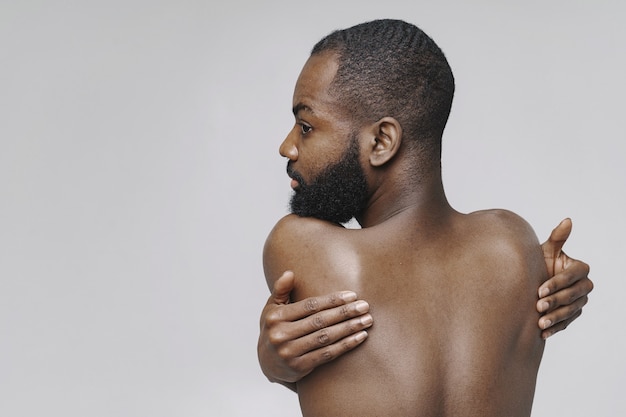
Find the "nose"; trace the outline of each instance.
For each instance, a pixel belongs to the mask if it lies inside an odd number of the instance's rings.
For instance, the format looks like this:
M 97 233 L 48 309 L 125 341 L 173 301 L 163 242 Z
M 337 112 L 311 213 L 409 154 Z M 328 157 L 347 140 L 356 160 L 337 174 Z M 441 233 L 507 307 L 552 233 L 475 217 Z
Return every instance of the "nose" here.
M 287 158 L 292 161 L 297 160 L 298 156 L 298 150 L 295 143 L 294 139 L 292 139 L 292 132 L 290 132 L 279 147 L 279 151 L 280 155 Z

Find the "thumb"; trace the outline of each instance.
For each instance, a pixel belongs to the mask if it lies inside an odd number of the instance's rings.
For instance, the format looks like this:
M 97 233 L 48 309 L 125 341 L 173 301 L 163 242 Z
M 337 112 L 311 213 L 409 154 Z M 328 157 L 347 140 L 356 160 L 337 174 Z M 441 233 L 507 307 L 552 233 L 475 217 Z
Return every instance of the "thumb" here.
M 563 247 L 571 232 L 572 228 L 572 223 L 571 219 L 567 218 L 560 222 L 558 226 L 552 231 L 549 238 L 542 246 L 544 257 L 548 266 L 549 277 L 554 275 L 554 265 L 556 260 L 559 256 Z
M 290 294 L 294 287 L 295 277 L 294 273 L 291 271 L 285 271 L 275 282 L 273 288 L 271 298 L 275 304 L 288 304 L 290 300 Z

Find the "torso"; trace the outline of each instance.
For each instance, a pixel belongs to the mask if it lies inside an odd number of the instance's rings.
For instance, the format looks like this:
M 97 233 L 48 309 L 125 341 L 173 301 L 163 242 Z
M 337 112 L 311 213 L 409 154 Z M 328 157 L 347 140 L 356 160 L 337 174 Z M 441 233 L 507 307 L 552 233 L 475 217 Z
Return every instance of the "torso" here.
M 529 416 L 537 372 L 543 349 L 535 308 L 537 287 L 545 278 L 545 268 L 538 243 L 529 234 L 524 221 L 509 213 L 494 211 L 467 215 L 455 214 L 444 226 L 427 228 L 407 227 L 406 222 L 392 221 L 364 230 L 348 230 L 332 225 L 315 225 L 313 234 L 323 232 L 316 227 L 326 227 L 318 245 L 305 245 L 295 262 L 296 286 L 294 301 L 334 291 L 350 289 L 369 302 L 374 324 L 365 343 L 357 349 L 328 364 L 318 368 L 298 383 L 298 392 L 304 417 L 357 416 Z

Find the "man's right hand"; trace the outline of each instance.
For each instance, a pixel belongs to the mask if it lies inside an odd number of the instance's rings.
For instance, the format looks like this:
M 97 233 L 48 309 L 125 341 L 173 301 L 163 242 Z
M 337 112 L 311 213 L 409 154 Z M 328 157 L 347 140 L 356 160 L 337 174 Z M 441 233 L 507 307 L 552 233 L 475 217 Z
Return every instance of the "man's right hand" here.
M 259 362 L 264 373 L 270 381 L 280 383 L 295 391 L 295 383 L 318 366 L 330 361 L 360 345 L 367 337 L 367 332 L 363 330 L 372 326 L 372 316 L 368 313 L 369 305 L 364 300 L 357 300 L 357 295 L 349 290 L 306 299 L 290 304 L 290 294 L 294 287 L 294 273 L 288 270 L 275 282 L 272 292 L 261 314 L 258 347 Z

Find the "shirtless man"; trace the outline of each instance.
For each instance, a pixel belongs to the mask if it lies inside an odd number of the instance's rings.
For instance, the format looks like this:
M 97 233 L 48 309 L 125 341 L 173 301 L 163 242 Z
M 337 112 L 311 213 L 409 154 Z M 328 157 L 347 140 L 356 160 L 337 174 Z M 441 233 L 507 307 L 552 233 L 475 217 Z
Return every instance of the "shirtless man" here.
M 537 288 L 556 272 L 564 273 L 570 260 L 559 250 L 572 225 L 566 221 L 542 251 L 530 226 L 515 214 L 500 209 L 461 215 L 448 204 L 442 186 L 440 164 L 441 138 L 451 105 L 454 88 L 453 76 L 441 51 L 422 31 L 401 21 L 374 21 L 331 34 L 316 45 L 296 84 L 293 106 L 296 124 L 281 146 L 281 154 L 289 159 L 288 171 L 295 193 L 291 203 L 294 214 L 281 219 L 268 238 L 264 253 L 265 274 L 271 289 L 282 271 L 292 269 L 298 278 L 291 294 L 292 301 L 305 300 L 313 313 L 319 310 L 312 297 L 335 292 L 338 305 L 354 299 L 354 293 L 336 291 L 350 287 L 370 303 L 353 303 L 361 317 L 343 322 L 349 340 L 357 344 L 368 338 L 367 344 L 338 358 L 330 351 L 318 362 L 334 360 L 294 379 L 304 416 L 395 416 L 424 415 L 529 416 L 544 343 L 536 320 Z M 329 331 L 323 314 L 311 322 L 322 331 L 309 338 L 309 352 L 340 339 Z M 584 271 L 588 291 L 570 290 L 571 314 L 558 312 L 559 319 L 574 320 L 592 287 Z M 354 216 L 363 228 L 351 231 L 339 226 Z M 276 334 L 269 343 L 275 346 L 292 335 Z M 262 365 L 267 341 L 260 339 L 259 350 Z M 373 314 L 377 323 L 367 333 L 361 329 L 371 326 Z M 286 277 L 284 287 L 289 288 L 294 277 Z M 567 286 L 562 283 L 550 284 L 553 290 Z M 290 317 L 274 317 L 278 321 L 290 321 Z M 355 314 L 344 308 L 344 318 Z

